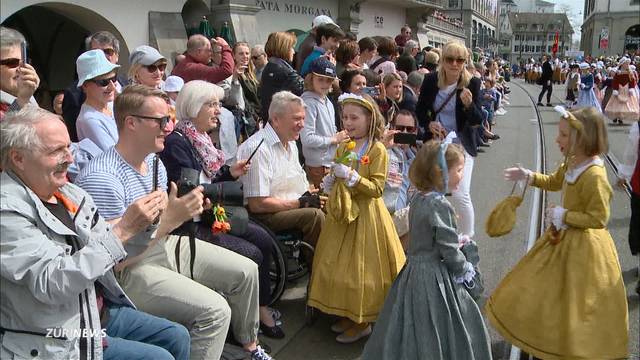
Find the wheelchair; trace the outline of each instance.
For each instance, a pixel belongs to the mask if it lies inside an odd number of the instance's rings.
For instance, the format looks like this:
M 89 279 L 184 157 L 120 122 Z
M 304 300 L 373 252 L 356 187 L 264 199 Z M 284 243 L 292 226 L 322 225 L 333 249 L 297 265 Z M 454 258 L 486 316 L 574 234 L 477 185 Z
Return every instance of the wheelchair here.
M 289 230 L 276 233 L 260 222 L 253 218 L 251 220 L 260 226 L 270 235 L 273 242 L 272 252 L 272 261 L 270 267 L 270 275 L 271 281 L 270 298 L 269 307 L 280 299 L 286 289 L 287 282 L 295 281 L 310 273 L 314 251 L 314 247 L 303 240 L 303 236 L 302 232 L 295 230 Z M 316 315 L 314 308 L 306 306 L 305 315 L 306 320 L 309 325 L 315 321 Z

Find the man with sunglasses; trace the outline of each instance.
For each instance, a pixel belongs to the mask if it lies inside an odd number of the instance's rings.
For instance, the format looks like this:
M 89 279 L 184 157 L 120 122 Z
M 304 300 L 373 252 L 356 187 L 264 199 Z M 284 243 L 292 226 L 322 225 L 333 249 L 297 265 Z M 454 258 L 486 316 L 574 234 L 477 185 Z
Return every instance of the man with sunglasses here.
M 388 158 L 388 174 L 382 196 L 386 206 L 392 216 L 402 244 L 405 249 L 407 249 L 408 231 L 408 210 L 411 194 L 408 173 L 412 162 L 415 158 L 417 150 L 415 141 L 417 137 L 417 121 L 415 115 L 411 112 L 407 110 L 400 110 L 391 121 L 391 130 L 387 131 L 385 135 L 385 144 L 387 148 Z M 395 143 L 395 139 L 403 143 Z M 400 134 L 399 136 L 394 138 L 395 134 Z
M 85 95 L 81 88 L 78 87 L 76 81 L 64 90 L 64 97 L 62 107 L 63 117 L 67 126 L 72 141 L 77 142 L 78 138 L 76 127 L 76 121 L 81 110 L 81 106 L 85 101 Z M 107 31 L 100 31 L 89 36 L 85 40 L 85 47 L 86 51 L 93 50 L 101 50 L 104 54 L 110 63 L 117 65 L 119 58 L 119 40 L 111 33 Z M 119 75 L 115 83 L 114 82 L 116 93 L 120 93 L 123 86 L 127 84 L 126 76 Z
M 1 122 L 7 112 L 18 110 L 28 103 L 37 104 L 33 96 L 39 85 L 40 80 L 35 70 L 22 56 L 21 45 L 25 40 L 24 36 L 16 30 L 4 27 L 0 27 L 0 120 Z
M 268 61 L 268 57 L 264 49 L 264 45 L 255 45 L 251 50 L 251 60 L 254 66 L 256 79 L 260 82 L 262 73 Z
M 75 125 L 79 141 L 90 139 L 100 150 L 104 151 L 117 143 L 118 139 L 118 131 L 113 113 L 113 103 L 116 93 L 116 71 L 119 66 L 108 61 L 102 50 L 91 50 L 80 55 L 76 62 L 78 77 L 77 87 L 86 95 Z

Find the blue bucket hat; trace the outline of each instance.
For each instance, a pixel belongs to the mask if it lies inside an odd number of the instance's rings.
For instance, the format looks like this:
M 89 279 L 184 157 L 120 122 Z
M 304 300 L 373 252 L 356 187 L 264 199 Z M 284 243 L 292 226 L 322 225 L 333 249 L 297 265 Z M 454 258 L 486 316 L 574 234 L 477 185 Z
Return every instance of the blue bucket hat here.
M 78 82 L 77 87 L 81 87 L 86 81 L 107 74 L 120 67 L 120 65 L 114 64 L 108 61 L 103 51 L 98 49 L 87 51 L 80 55 L 76 61 L 76 67 L 78 75 Z

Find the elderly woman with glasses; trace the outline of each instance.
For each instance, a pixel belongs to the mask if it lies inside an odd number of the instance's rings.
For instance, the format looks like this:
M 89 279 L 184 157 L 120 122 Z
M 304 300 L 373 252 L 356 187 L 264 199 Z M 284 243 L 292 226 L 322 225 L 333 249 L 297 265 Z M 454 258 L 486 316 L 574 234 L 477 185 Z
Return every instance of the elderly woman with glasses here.
M 470 54 L 467 48 L 461 43 L 454 41 L 449 41 L 443 48 L 437 71 L 427 74 L 424 79 L 416 108 L 416 112 L 420 126 L 425 129 L 425 140 L 432 138 L 456 137 L 452 142 L 461 144 L 465 151 L 465 159 L 464 176 L 457 190 L 452 191 L 452 202 L 459 217 L 458 227 L 462 234 L 472 237 L 474 233 L 474 211 L 470 195 L 470 188 L 474 159 L 477 155 L 474 127 L 482 123 L 483 117 L 479 95 L 480 91 L 481 81 L 466 70 L 465 63 L 470 59 Z
M 113 113 L 113 103 L 116 92 L 116 70 L 119 66 L 108 61 L 103 51 L 97 49 L 85 52 L 77 59 L 76 64 L 78 76 L 78 85 L 87 96 L 81 107 L 76 123 L 76 128 L 79 142 L 85 139 L 91 140 L 103 152 L 118 142 L 118 131 Z
M 224 91 L 221 87 L 202 80 L 194 80 L 185 84 L 176 100 L 176 108 L 178 120 L 174 131 L 165 139 L 165 147 L 160 156 L 166 168 L 169 181 L 177 182 L 180 178 L 182 168 L 194 169 L 201 172 L 200 180 L 204 179 L 208 182 L 234 181 L 247 172 L 250 166 L 245 159 L 230 166 L 225 165 L 225 157 L 222 151 L 217 149 L 208 134 L 218 126 L 221 109 L 220 101 L 224 95 Z M 223 247 L 249 258 L 258 264 L 259 280 L 260 328 L 265 336 L 276 338 L 284 338 L 284 331 L 275 323 L 280 313 L 267 307 L 270 301 L 270 289 L 269 266 L 271 262 L 272 244 L 269 233 L 256 224 L 249 222 L 246 233 L 239 237 L 224 233 L 213 234 L 209 225 L 198 226 L 196 236 L 201 239 Z M 205 224 L 207 217 L 212 219 L 212 214 L 205 212 L 203 218 Z

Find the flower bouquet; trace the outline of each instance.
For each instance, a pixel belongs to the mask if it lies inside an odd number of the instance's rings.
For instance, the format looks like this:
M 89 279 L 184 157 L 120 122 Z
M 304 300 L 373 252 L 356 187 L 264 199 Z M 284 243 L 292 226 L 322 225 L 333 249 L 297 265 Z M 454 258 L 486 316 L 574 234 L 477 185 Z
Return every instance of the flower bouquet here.
M 226 233 L 231 230 L 231 226 L 227 220 L 226 210 L 218 203 L 213 209 L 214 219 L 211 229 L 214 234 L 219 233 Z
M 336 157 L 335 162 L 338 164 L 343 164 L 349 166 L 359 160 L 362 165 L 366 165 L 370 163 L 370 158 L 366 155 L 364 155 L 359 159 L 358 154 L 353 151 L 356 145 L 355 141 L 349 141 L 346 145 L 346 151 L 341 155 Z

